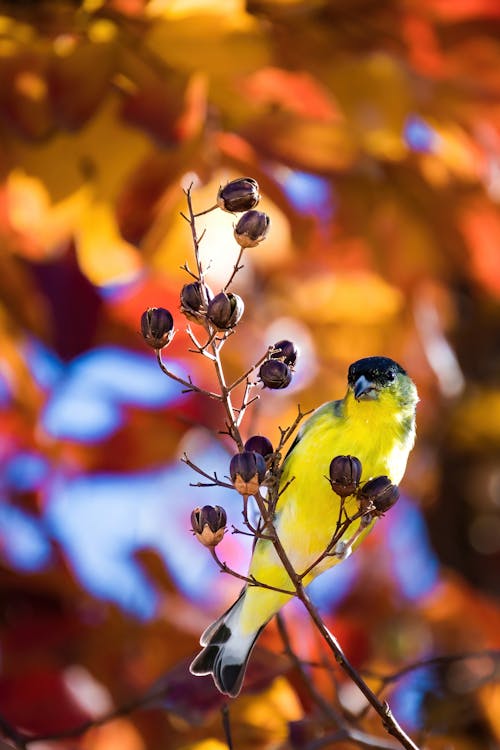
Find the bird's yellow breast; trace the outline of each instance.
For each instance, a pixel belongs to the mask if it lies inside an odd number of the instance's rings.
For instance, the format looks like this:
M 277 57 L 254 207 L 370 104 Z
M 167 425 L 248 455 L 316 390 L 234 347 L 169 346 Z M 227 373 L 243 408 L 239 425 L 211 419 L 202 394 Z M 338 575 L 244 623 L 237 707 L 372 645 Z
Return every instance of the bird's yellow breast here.
M 314 561 L 329 544 L 339 519 L 340 499 L 331 489 L 328 479 L 330 462 L 336 455 L 354 455 L 362 462 L 362 483 L 375 476 L 386 475 L 397 485 L 403 476 L 409 452 L 413 444 L 413 433 L 403 429 L 397 406 L 393 399 L 387 398 L 359 403 L 347 397 L 343 402 L 333 402 L 322 407 L 309 419 L 301 437 L 285 462 L 281 485 L 284 490 L 278 502 L 276 525 L 279 536 L 298 573 Z M 268 578 L 274 555 L 267 544 L 258 543 L 250 570 L 257 579 Z M 346 501 L 346 512 L 353 516 L 357 510 L 356 498 L 352 497 Z M 349 536 L 356 530 L 359 520 L 349 530 Z M 335 558 L 329 558 L 330 565 L 335 563 Z

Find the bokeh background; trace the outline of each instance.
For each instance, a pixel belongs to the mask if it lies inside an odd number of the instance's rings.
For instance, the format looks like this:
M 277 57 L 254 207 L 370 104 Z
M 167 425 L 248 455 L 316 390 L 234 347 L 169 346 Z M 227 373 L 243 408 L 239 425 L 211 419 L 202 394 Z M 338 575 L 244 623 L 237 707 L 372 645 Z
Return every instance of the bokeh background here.
M 500 4 L 495 0 L 108 0 L 0 2 L 0 713 L 12 726 L 41 735 L 63 732 L 140 698 L 154 685 L 156 702 L 70 740 L 44 742 L 43 746 L 109 750 L 223 749 L 218 698 L 209 681 L 189 679 L 185 670 L 203 627 L 233 599 L 240 584 L 221 574 L 189 531 L 190 508 L 209 502 L 225 505 L 231 523 L 239 523 L 241 509 L 236 494 L 188 486 L 197 479 L 179 460 L 184 451 L 209 471 L 225 475 L 231 448 L 217 434 L 224 418 L 216 403 L 182 391 L 159 371 L 137 330 L 143 309 L 159 304 L 172 310 L 178 332 L 166 354 L 170 367 L 210 389 L 216 384 L 208 362 L 190 353 L 177 298 L 193 256 L 182 189 L 193 183 L 196 210 L 213 205 L 219 184 L 241 175 L 257 178 L 273 226 L 267 242 L 247 252 L 233 288 L 246 300 L 245 317 L 225 349 L 228 378 L 236 377 L 277 339 L 292 338 L 302 351 L 293 382 L 285 392 L 263 392 L 244 425 L 245 436 L 261 431 L 275 441 L 297 412 L 344 395 L 347 364 L 363 355 L 386 354 L 403 363 L 419 386 L 418 439 L 404 482 L 402 498 L 353 557 L 314 583 L 314 599 L 356 666 L 384 674 L 432 657 L 500 647 Z M 412 671 L 391 685 L 392 706 L 405 726 L 430 749 L 487 750 L 500 747 L 498 662 L 491 655 Z M 285 659 L 277 632 L 271 624 L 260 641 L 276 656 L 256 651 L 246 690 L 230 707 L 236 748 L 302 748 L 320 731 L 307 690 Z M 232 217 L 218 210 L 198 220 L 212 289 L 224 284 L 236 257 Z M 321 660 L 323 651 L 300 610 L 291 604 L 285 612 L 296 651 L 306 659 Z M 323 694 L 355 712 L 360 699 L 340 675 L 312 671 Z M 240 537 L 227 535 L 220 548 L 223 557 L 245 572 L 249 550 Z M 368 718 L 364 725 L 380 735 L 378 720 Z

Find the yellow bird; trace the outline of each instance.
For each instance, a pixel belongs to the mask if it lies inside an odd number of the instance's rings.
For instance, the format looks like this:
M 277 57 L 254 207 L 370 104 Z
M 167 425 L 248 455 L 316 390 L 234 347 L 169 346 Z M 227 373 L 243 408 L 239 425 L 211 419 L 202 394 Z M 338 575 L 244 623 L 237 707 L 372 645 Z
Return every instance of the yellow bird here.
M 361 485 L 372 478 L 385 474 L 396 486 L 401 481 L 415 438 L 415 414 L 418 397 L 414 383 L 401 366 L 389 358 L 376 356 L 362 359 L 349 366 L 346 396 L 342 399 L 326 403 L 315 411 L 303 425 L 284 462 L 280 488 L 285 488 L 279 499 L 274 521 L 278 536 L 295 570 L 300 573 L 314 563 L 330 543 L 339 519 L 341 498 L 333 492 L 327 478 L 331 460 L 338 455 L 356 456 L 362 464 Z M 259 634 L 268 621 L 291 598 L 287 594 L 256 586 L 245 586 L 236 602 L 201 635 L 200 643 L 204 647 L 191 664 L 190 671 L 196 675 L 212 674 L 216 685 L 221 692 L 234 697 L 239 693 L 250 654 Z M 291 591 L 293 586 L 271 542 L 260 538 L 255 546 L 248 574 L 264 584 Z M 344 547 L 337 545 L 334 556 L 328 556 L 304 578 L 306 584 L 320 573 L 345 558 L 359 543 L 373 525 L 375 517 L 364 529 L 359 518 L 346 530 Z M 358 499 L 353 495 L 345 500 L 345 511 L 352 517 L 358 510 Z

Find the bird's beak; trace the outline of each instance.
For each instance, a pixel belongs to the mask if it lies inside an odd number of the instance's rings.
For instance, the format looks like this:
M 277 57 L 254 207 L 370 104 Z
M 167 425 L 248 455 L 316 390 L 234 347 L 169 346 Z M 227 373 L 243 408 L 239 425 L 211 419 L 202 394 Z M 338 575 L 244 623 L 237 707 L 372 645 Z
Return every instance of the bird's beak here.
M 378 390 L 379 390 L 375 384 L 367 379 L 363 374 L 356 381 L 353 389 L 355 400 L 374 400 L 378 398 Z

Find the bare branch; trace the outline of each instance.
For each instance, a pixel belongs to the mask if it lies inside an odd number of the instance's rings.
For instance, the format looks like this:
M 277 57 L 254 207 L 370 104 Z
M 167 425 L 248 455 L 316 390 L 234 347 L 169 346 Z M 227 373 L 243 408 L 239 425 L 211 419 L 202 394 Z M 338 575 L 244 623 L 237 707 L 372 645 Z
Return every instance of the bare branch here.
M 200 484 L 191 486 L 218 486 L 234 490 L 233 484 L 219 480 L 216 473 L 210 474 L 205 471 L 200 467 L 191 461 L 188 457 L 185 452 L 181 458 L 181 461 L 202 476 L 209 480 L 211 484 L 207 485 Z
M 294 591 L 276 587 L 258 580 L 253 575 L 246 576 L 235 571 L 228 566 L 225 562 L 221 561 L 216 552 L 214 547 L 210 547 L 210 551 L 212 556 L 222 572 L 230 575 L 244 581 L 248 585 L 263 588 L 291 596 L 295 595 Z
M 297 408 L 298 408 L 298 413 L 296 418 L 292 424 L 288 427 L 284 429 L 280 427 L 279 428 L 281 436 L 279 443 L 276 450 L 281 451 L 284 446 L 288 441 L 292 437 L 300 423 L 303 419 L 314 411 L 313 409 L 303 412 L 301 410 L 300 403 Z
M 364 670 L 364 674 L 381 682 L 381 690 L 412 672 L 434 666 L 447 665 L 462 661 L 487 658 L 491 659 L 493 663 L 493 667 L 491 672 L 486 679 L 490 679 L 496 672 L 496 670 L 500 664 L 500 649 L 486 649 L 482 651 L 475 651 L 452 654 L 445 654 L 425 659 L 409 664 L 394 672 L 384 675 L 368 670 Z
M 243 255 L 244 249 L 245 248 L 241 247 L 240 248 L 239 254 L 234 266 L 231 274 L 223 289 L 224 293 L 228 289 L 235 277 L 239 270 L 241 270 L 244 266 L 240 264 L 241 259 Z
M 222 397 L 221 395 L 207 390 L 195 385 L 192 381 L 190 377 L 186 380 L 169 370 L 163 362 L 161 350 L 156 351 L 158 363 L 161 369 L 168 377 L 186 387 L 185 392 L 197 392 L 216 400 L 221 401 Z
M 260 359 L 242 375 L 235 380 L 229 387 L 228 385 L 228 390 L 231 391 L 241 383 L 245 381 L 263 362 L 267 360 L 269 355 L 269 351 L 273 349 L 271 348 L 263 355 L 259 358 Z
M 219 207 L 217 203 L 209 208 L 203 211 L 193 214 L 193 218 L 197 218 L 204 215 L 209 213 L 215 210 Z

